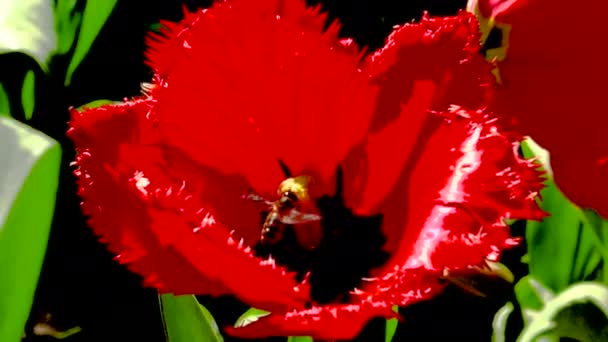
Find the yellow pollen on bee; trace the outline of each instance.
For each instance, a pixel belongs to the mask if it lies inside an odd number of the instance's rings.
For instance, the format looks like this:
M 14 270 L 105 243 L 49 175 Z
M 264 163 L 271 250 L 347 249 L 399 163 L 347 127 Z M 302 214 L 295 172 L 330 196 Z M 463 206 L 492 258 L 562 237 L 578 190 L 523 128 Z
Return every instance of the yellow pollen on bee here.
M 298 176 L 296 177 L 288 178 L 283 181 L 279 186 L 278 190 L 278 194 L 280 195 L 286 192 L 291 192 L 295 194 L 300 201 L 305 201 L 309 200 L 308 186 L 310 182 L 311 178 L 308 176 Z

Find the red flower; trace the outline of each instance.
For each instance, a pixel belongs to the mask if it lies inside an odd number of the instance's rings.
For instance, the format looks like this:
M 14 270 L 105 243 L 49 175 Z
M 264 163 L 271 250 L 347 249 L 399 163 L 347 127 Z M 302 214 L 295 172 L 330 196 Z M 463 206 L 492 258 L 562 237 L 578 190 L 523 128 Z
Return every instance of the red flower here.
M 606 32 L 604 21 L 607 7 L 603 2 L 589 2 L 582 6 L 575 6 L 579 11 L 573 14 L 574 4 L 563 1 L 538 0 L 534 1 L 519 0 L 503 1 L 479 1 L 480 12 L 487 17 L 494 17 L 496 21 L 511 24 L 506 59 L 499 66 L 503 83 L 497 94 L 496 110 L 513 116 L 521 125 L 521 130 L 528 134 L 551 153 L 551 164 L 556 183 L 566 195 L 579 206 L 597 209 L 601 215 L 608 218 L 608 141 L 603 134 L 608 120 L 604 112 L 605 81 L 608 77 L 608 69 L 600 62 L 595 62 L 594 51 L 603 39 Z
M 543 214 L 533 201 L 542 183 L 535 165 L 516 156 L 519 137 L 505 130 L 495 118 L 481 111 L 488 87 L 489 71 L 478 52 L 475 18 L 465 13 L 453 18 L 430 19 L 395 30 L 384 49 L 366 59 L 351 41 L 337 39 L 338 24 L 323 30 L 325 17 L 298 0 L 235 0 L 216 4 L 210 9 L 187 15 L 180 24 L 164 23 L 163 35 L 151 35 L 148 58 L 156 76 L 148 94 L 128 102 L 73 113 L 69 134 L 77 146 L 76 165 L 83 210 L 90 218 L 90 225 L 129 268 L 145 277 L 146 283 L 164 292 L 220 295 L 231 293 L 252 306 L 274 312 L 245 327 L 227 331 L 247 338 L 274 335 L 307 335 L 322 339 L 348 339 L 356 335 L 367 321 L 374 316 L 395 316 L 390 307 L 428 298 L 440 290 L 443 271 L 466 272 L 471 266 L 483 266 L 486 259 L 496 259 L 501 251 L 513 244 L 503 218 L 539 218 Z M 302 268 L 296 277 L 286 269 L 296 268 L 294 259 L 283 266 L 248 246 L 277 247 L 293 228 L 299 253 L 312 256 L 310 275 L 302 281 Z M 352 265 L 365 264 L 364 273 L 350 273 L 358 275 L 350 290 L 318 293 L 324 277 L 350 271 Z M 252 193 L 271 199 L 270 206 L 250 200 Z M 260 212 L 270 210 L 261 240 Z M 371 280 L 357 281 L 374 267 Z M 361 259 L 361 251 L 372 253 L 373 260 Z M 355 249 L 336 253 L 349 243 Z M 381 265 L 385 251 L 393 257 Z

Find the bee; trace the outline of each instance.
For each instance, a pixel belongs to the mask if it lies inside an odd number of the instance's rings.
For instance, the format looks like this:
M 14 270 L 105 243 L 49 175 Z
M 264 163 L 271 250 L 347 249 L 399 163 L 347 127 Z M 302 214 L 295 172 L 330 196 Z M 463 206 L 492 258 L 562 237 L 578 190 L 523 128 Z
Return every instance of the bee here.
M 288 226 L 295 226 L 313 222 L 317 222 L 321 220 L 321 215 L 308 212 L 312 207 L 308 189 L 310 178 L 306 176 L 298 176 L 285 179 L 279 186 L 277 192 L 279 199 L 273 202 L 268 201 L 259 196 L 251 194 L 246 197 L 259 202 L 264 202 L 269 208 L 269 212 L 266 217 L 262 226 L 260 238 L 261 244 L 267 246 L 277 244 L 283 240 L 285 231 Z M 299 242 L 305 245 L 316 244 L 312 241 L 318 233 L 296 229 Z

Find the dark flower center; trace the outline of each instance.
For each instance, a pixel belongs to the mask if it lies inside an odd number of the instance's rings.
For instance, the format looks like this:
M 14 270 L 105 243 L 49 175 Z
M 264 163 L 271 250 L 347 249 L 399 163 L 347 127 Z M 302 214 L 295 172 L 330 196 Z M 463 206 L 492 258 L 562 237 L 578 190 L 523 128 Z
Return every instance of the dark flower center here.
M 311 286 L 311 299 L 319 304 L 336 303 L 346 303 L 349 299 L 349 292 L 361 285 L 362 278 L 369 276 L 371 269 L 382 265 L 389 259 L 389 254 L 383 250 L 386 239 L 381 229 L 383 219 L 382 215 L 366 217 L 355 215 L 352 210 L 346 207 L 340 190 L 342 185 L 340 168 L 337 173 L 338 190 L 335 195 L 320 197 L 314 204 L 320 215 L 318 223 L 312 220 L 300 223 L 293 223 L 289 219 L 281 220 L 280 215 L 290 215 L 290 211 L 298 208 L 298 198 L 292 193 L 283 193 L 272 208 L 261 213 L 262 231 L 262 239 L 253 247 L 257 257 L 266 258 L 271 256 L 280 264 L 295 272 L 300 282 L 309 274 L 308 281 Z M 308 229 L 310 224 L 319 224 L 321 235 L 318 245 L 313 248 L 308 248 L 299 242 L 297 229 Z M 298 217 L 308 214 L 298 212 Z M 287 207 L 281 207 L 284 202 Z

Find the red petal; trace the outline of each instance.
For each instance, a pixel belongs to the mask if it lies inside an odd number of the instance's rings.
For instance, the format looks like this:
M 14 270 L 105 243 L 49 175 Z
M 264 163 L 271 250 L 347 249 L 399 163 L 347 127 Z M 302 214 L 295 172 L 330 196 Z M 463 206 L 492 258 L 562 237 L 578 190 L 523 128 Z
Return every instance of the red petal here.
M 83 211 L 90 216 L 90 224 L 110 250 L 119 255 L 119 261 L 125 263 L 134 271 L 144 276 L 147 284 L 158 288 L 161 292 L 207 294 L 232 293 L 249 303 L 261 308 L 284 310 L 289 307 L 301 307 L 307 298 L 307 289 L 297 289 L 292 277 L 286 275 L 285 270 L 253 257 L 244 244 L 239 244 L 224 225 L 216 224 L 214 206 L 209 197 L 226 207 L 243 207 L 240 197 L 230 193 L 232 189 L 226 178 L 203 172 L 197 173 L 197 177 L 186 178 L 185 159 L 178 164 L 173 152 L 160 144 L 149 113 L 153 100 L 135 100 L 134 102 L 88 110 L 80 113 L 74 111 L 69 134 L 77 146 L 76 174 L 79 178 L 79 192 L 83 199 Z M 254 219 L 246 213 L 257 213 L 254 209 L 232 216 L 234 224 L 259 222 L 259 215 Z M 223 186 L 226 193 L 219 197 L 216 189 Z M 225 216 L 224 211 L 218 210 L 219 217 Z M 176 166 L 181 168 L 181 173 L 174 170 Z
M 336 166 L 366 133 L 375 100 L 376 89 L 368 83 L 368 75 L 359 70 L 360 54 L 355 46 L 337 40 L 337 24 L 323 32 L 325 17 L 316 10 L 306 8 L 303 0 L 286 1 L 276 0 L 250 1 L 235 1 L 215 3 L 213 8 L 191 15 L 180 25 L 169 24 L 164 38 L 156 37 L 150 57 L 151 63 L 165 80 L 154 94 L 158 102 L 157 111 L 161 132 L 166 143 L 183 151 L 196 162 L 230 174 L 242 174 L 260 192 L 273 193 L 284 176 L 277 160 L 283 161 L 294 174 L 314 173 L 321 183 L 327 183 L 335 174 Z
M 411 156 L 415 161 L 409 161 L 395 190 L 378 210 L 384 213 L 384 225 L 390 241 L 398 241 L 398 245 L 388 245 L 397 251 L 377 282 L 368 285 L 364 296 L 399 304 L 403 294 L 413 290 L 412 285 L 402 280 L 417 269 L 424 277 L 424 272 L 435 278 L 441 277 L 444 269 L 465 270 L 472 266 L 482 266 L 486 259 L 496 259 L 501 251 L 516 243 L 510 238 L 508 229 L 503 222 L 504 218 L 541 219 L 544 214 L 537 206 L 535 199 L 542 186 L 542 172 L 538 171 L 536 165 L 518 158 L 516 136 L 503 131 L 494 119 L 482 112 L 467 112 L 454 108 L 452 112 L 439 116 L 430 116 L 427 134 L 422 137 L 417 150 L 425 152 Z
M 435 87 L 432 103 L 428 108 L 436 111 L 447 110 L 451 104 L 457 104 L 465 108 L 476 110 L 487 101 L 489 87 L 493 82 L 489 66 L 479 53 L 479 26 L 474 16 L 462 11 L 457 17 L 429 18 L 425 16 L 420 23 L 406 24 L 394 31 L 390 36 L 385 47 L 368 58 L 366 65 L 373 76 L 373 80 L 380 86 L 379 98 L 373 125 L 374 130 L 381 128 L 385 124 L 399 116 L 400 106 L 412 97 L 416 82 L 431 80 Z
M 430 110 L 447 110 L 451 104 L 456 103 L 465 108 L 476 110 L 486 102 L 493 78 L 490 67 L 479 53 L 479 31 L 477 22 L 473 15 L 463 12 L 456 17 L 424 19 L 419 23 L 405 25 L 392 33 L 385 47 L 369 58 L 365 64 L 373 76 L 373 81 L 380 86 L 375 115 L 371 130 L 375 133 L 369 139 L 367 146 L 368 164 L 359 168 L 351 163 L 345 166 L 355 171 L 345 172 L 347 182 L 354 190 L 346 194 L 348 199 L 354 203 L 362 213 L 371 213 L 396 185 L 395 183 L 405 164 L 415 152 L 419 138 L 425 139 L 426 112 Z M 361 179 L 353 181 L 354 174 L 368 172 L 367 185 Z
M 603 61 L 593 57 L 588 51 L 604 39 L 606 6 L 604 2 L 587 2 L 580 15 L 572 15 L 572 6 L 564 1 L 539 0 L 535 1 L 487 1 L 480 1 L 497 20 L 511 25 L 506 59 L 499 66 L 502 84 L 498 91 L 495 111 L 510 116 L 520 123 L 519 129 L 528 134 L 538 143 L 550 152 L 556 183 L 567 196 L 579 206 L 593 208 L 608 218 L 608 162 L 608 142 L 605 138 L 606 117 L 604 100 L 605 90 L 601 85 L 608 77 L 608 68 Z M 555 18 L 569 18 L 561 24 L 555 24 Z M 542 44 L 538 43 L 542 36 Z
M 365 154 L 367 159 L 366 179 L 362 188 L 357 188 L 357 192 L 350 196 L 352 200 L 355 194 L 359 197 L 355 206 L 361 215 L 370 215 L 378 212 L 378 206 L 394 188 L 410 156 L 416 153 L 415 147 L 420 147 L 417 143 L 420 138 L 426 138 L 427 131 L 425 130 L 428 109 L 433 99 L 436 87 L 432 81 L 418 81 L 413 85 L 412 95 L 409 101 L 401 107 L 401 118 L 393 121 L 382 129 L 368 138 Z
M 410 270 L 406 272 L 399 272 L 385 275 L 393 282 L 389 285 L 401 291 L 398 296 L 385 296 L 388 291 L 376 293 L 372 298 L 368 293 L 359 293 L 363 300 L 344 305 L 330 305 L 282 314 L 278 313 L 265 316 L 242 328 L 225 328 L 230 335 L 247 338 L 261 338 L 271 336 L 311 336 L 316 340 L 349 340 L 354 338 L 367 323 L 373 317 L 400 318 L 392 309 L 391 303 L 408 304 L 429 298 L 444 287 L 438 283 L 439 276 L 422 270 Z

